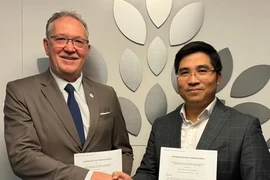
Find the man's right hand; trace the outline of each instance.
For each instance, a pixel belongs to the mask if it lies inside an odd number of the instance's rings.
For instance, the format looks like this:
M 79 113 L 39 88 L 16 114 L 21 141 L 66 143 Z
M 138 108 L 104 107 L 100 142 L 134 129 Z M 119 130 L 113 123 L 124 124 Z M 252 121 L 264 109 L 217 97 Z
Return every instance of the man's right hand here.
M 93 172 L 91 179 L 92 180 L 112 180 L 112 175 L 106 173 L 98 172 Z
M 132 179 L 129 175 L 122 172 L 114 172 L 112 175 L 112 179 L 115 180 L 132 180 Z

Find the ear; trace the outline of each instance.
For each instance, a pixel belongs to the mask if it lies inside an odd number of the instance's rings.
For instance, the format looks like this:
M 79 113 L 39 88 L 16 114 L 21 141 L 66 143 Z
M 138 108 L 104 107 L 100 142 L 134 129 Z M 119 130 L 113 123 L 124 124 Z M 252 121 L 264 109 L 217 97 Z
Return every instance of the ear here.
M 49 55 L 49 42 L 47 38 L 44 38 L 43 40 L 43 44 L 46 55 Z
M 217 73 L 217 85 L 221 85 L 220 84 L 222 78 L 222 74 L 221 73 Z
M 88 44 L 86 50 L 87 54 L 87 58 L 88 58 L 91 50 L 91 46 L 92 45 Z
M 88 53 L 90 53 L 91 49 L 91 45 L 89 43 L 88 45 Z

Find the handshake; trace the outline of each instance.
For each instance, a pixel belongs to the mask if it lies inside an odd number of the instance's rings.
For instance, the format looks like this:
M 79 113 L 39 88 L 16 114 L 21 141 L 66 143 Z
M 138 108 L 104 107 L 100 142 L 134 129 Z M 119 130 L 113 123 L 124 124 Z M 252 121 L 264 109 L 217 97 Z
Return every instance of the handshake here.
M 132 179 L 129 175 L 119 171 L 115 171 L 117 172 L 113 172 L 111 175 L 109 174 L 104 173 L 100 172 L 94 172 L 92 175 L 92 176 L 91 180 L 132 180 Z
M 113 173 L 112 174 L 112 180 L 132 180 L 132 179 L 129 175 L 122 172 L 115 172 Z

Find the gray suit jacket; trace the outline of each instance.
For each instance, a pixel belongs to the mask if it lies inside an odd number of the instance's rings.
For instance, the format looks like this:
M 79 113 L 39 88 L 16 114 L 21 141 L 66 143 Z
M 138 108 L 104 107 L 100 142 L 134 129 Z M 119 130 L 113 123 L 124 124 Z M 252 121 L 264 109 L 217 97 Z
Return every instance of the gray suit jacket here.
M 105 151 L 105 150 L 122 149 L 123 167 L 123 171 L 127 173 L 131 173 L 133 158 L 133 154 L 126 129 L 126 125 L 121 111 L 119 102 L 115 92 L 112 87 L 106 86 L 84 77 L 82 81 L 86 99 L 90 113 L 90 129 L 84 146 L 82 148 L 78 134 L 71 115 L 63 96 L 57 84 L 51 74 L 49 70 L 44 73 L 7 83 L 4 111 L 5 133 L 5 138 L 9 160 L 14 173 L 21 178 L 27 180 L 50 180 L 83 180 L 89 170 L 80 167 L 74 166 L 74 153 Z M 111 112 L 108 114 L 101 114 L 105 112 Z M 94 95 L 91 98 L 90 94 Z
M 243 114 L 229 107 L 225 106 L 218 100 L 200 139 L 197 146 L 197 149 L 211 150 L 218 150 L 217 175 L 217 180 L 270 180 L 270 155 L 264 138 L 262 134 L 261 127 L 258 119 L 251 116 Z M 142 160 L 141 164 L 133 178 L 135 180 L 157 180 L 158 178 L 160 157 L 160 151 L 161 147 L 169 147 L 180 148 L 182 119 L 179 113 L 182 105 L 174 111 L 164 116 L 157 119 L 153 124 L 145 154 Z

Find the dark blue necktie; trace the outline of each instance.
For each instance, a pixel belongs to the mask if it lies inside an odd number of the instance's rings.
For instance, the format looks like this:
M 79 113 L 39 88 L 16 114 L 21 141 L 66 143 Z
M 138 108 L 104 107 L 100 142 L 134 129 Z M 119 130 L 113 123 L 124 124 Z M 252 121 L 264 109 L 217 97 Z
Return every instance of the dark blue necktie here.
M 65 90 L 68 94 L 68 98 L 67 103 L 68 106 L 74 121 L 76 127 L 82 144 L 83 146 L 85 142 L 85 138 L 83 124 L 80 110 L 78 105 L 75 99 L 74 92 L 75 89 L 74 88 L 71 84 L 67 84 L 65 88 Z

